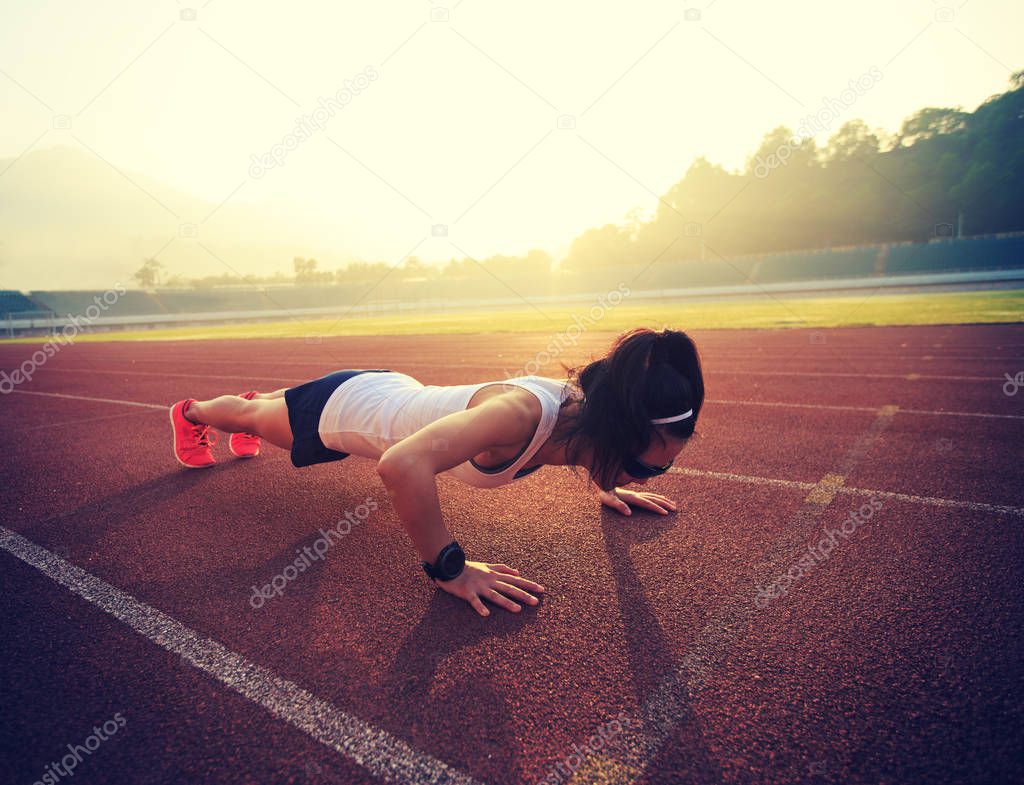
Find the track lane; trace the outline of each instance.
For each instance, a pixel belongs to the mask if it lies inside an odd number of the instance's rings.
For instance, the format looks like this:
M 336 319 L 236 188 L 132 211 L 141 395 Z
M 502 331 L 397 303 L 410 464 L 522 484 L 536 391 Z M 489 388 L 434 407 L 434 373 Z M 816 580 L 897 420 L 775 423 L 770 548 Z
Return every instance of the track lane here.
M 492 783 L 532 781 L 548 774 L 572 744 L 581 742 L 619 712 L 637 710 L 692 647 L 720 605 L 747 596 L 770 541 L 793 534 L 789 526 L 806 490 L 752 487 L 711 478 L 665 476 L 649 486 L 680 494 L 684 510 L 667 520 L 644 514 L 627 520 L 600 511 L 573 479 L 547 469 L 507 489 L 477 494 L 442 480 L 445 511 L 469 548 L 515 564 L 550 588 L 543 606 L 514 618 L 496 614 L 480 632 L 453 599 L 429 591 L 409 559 L 409 545 L 385 506 L 322 563 L 257 612 L 247 605 L 253 581 L 268 580 L 324 524 L 380 486 L 366 461 L 296 472 L 277 450 L 248 465 L 229 460 L 207 472 L 182 473 L 170 465 L 165 420 L 141 412 L 123 436 L 113 422 L 84 420 L 111 414 L 104 404 L 14 395 L 0 399 L 0 409 L 19 424 L 0 437 L 19 474 L 2 499 L 23 508 L 26 528 L 43 543 L 68 549 L 68 557 L 336 703 Z M 679 717 L 670 739 L 648 766 L 649 782 L 668 782 L 682 761 L 706 781 L 747 781 L 750 762 L 784 778 L 811 764 L 799 752 L 813 747 L 826 762 L 841 761 L 828 777 L 870 782 L 885 766 L 916 776 L 901 753 L 921 753 L 911 717 L 900 713 L 895 726 L 880 715 L 889 681 L 872 677 L 856 697 L 868 708 L 838 737 L 818 710 L 789 743 L 794 697 L 812 693 L 804 671 L 779 673 L 775 690 L 742 691 L 756 671 L 748 657 L 727 647 L 728 681 L 713 680 Z M 755 407 L 709 407 L 687 464 L 764 475 L 776 468 L 815 484 L 871 420 L 871 413 L 822 412 L 749 416 Z M 920 451 L 938 432 L 897 411 L 890 432 L 908 454 L 885 473 L 884 452 L 871 452 L 850 476 L 863 486 L 869 478 L 906 491 L 905 480 L 940 491 L 979 490 L 992 498 L 1021 504 L 1020 482 L 1008 472 L 990 485 L 951 482 L 949 476 L 977 470 L 1013 445 L 1014 433 L 984 426 L 960 435 L 978 446 L 949 470 Z M 971 512 L 928 510 L 896 503 L 892 564 L 911 548 L 936 551 L 934 567 L 910 559 L 907 580 L 958 564 L 955 554 L 966 537 L 980 560 L 995 550 L 1001 576 L 1019 576 L 1017 522 Z M 902 597 L 916 618 L 882 616 L 902 641 L 921 625 L 939 636 L 944 618 L 927 610 L 928 597 Z M 795 605 L 794 624 L 841 627 L 834 605 L 847 595 L 835 592 L 805 612 Z M 117 385 L 118 397 L 171 402 L 166 385 L 127 374 Z M 936 693 L 897 657 L 891 669 L 909 679 L 911 701 L 918 711 L 935 711 Z M 868 586 L 868 600 L 890 606 L 873 558 L 846 585 Z M 956 569 L 1003 613 L 997 582 L 957 565 Z M 29 437 L 30 430 L 62 418 L 64 439 Z M 774 604 L 748 634 L 764 637 L 776 625 Z M 800 633 L 799 625 L 771 648 L 751 643 L 752 651 L 784 652 Z M 871 756 L 873 740 L 889 731 L 895 753 Z M 870 765 L 850 768 L 846 763 L 851 738 Z M 905 526 L 937 533 L 935 544 L 906 538 Z M 58 391 L 68 383 L 40 374 L 31 385 Z M 925 749 L 926 774 L 945 759 L 941 749 Z M 466 381 L 462 370 L 438 367 L 434 379 Z M 853 675 L 869 651 L 841 663 L 840 673 Z M 852 620 L 878 618 L 864 605 L 851 608 Z M 840 689 L 825 705 L 843 708 L 849 690 Z M 800 646 L 796 667 L 808 669 L 812 652 Z M 961 646 L 970 629 L 953 627 L 949 640 Z M 67 425 L 69 407 L 81 408 L 81 425 Z M 837 494 L 832 506 L 838 515 L 853 501 Z M 997 663 L 987 670 L 1012 679 L 1012 671 Z M 103 386 L 94 379 L 79 390 L 99 392 Z M 990 726 L 1005 746 L 1006 726 Z M 765 758 L 768 749 L 786 749 L 786 756 Z M 984 705 L 999 706 L 997 697 L 984 693 Z

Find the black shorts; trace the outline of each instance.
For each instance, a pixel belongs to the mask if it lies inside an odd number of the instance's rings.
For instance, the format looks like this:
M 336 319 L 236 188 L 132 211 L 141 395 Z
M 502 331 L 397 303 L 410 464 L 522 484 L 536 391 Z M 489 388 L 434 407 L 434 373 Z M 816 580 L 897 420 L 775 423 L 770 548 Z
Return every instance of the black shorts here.
M 291 460 L 294 466 L 299 467 L 344 459 L 350 454 L 326 448 L 319 435 L 320 417 L 326 403 L 336 389 L 346 381 L 360 374 L 366 373 L 389 372 L 385 369 L 341 370 L 326 375 L 320 378 L 286 390 L 285 397 L 293 440 L 291 451 Z

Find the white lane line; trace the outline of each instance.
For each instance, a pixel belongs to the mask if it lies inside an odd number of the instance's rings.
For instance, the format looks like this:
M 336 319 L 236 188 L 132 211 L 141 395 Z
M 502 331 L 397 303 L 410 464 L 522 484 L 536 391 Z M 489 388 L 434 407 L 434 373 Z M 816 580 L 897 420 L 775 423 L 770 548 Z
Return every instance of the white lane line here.
M 802 361 L 846 363 L 901 362 L 919 361 L 929 364 L 939 361 L 962 362 L 994 361 L 1014 363 L 1024 361 L 1024 355 L 1017 354 L 997 355 L 910 354 L 902 355 L 894 352 L 878 354 L 854 354 L 844 353 L 841 358 L 831 354 L 802 354 L 807 347 L 806 343 L 790 347 L 790 351 L 774 352 L 738 351 L 706 346 L 707 352 L 713 356 L 715 362 L 734 362 L 769 363 Z M 89 355 L 98 362 L 120 362 L 165 364 L 169 361 L 164 358 L 145 357 L 127 358 L 121 353 L 99 354 L 97 343 L 89 347 Z M 236 357 L 189 357 L 187 362 L 191 364 L 237 364 L 245 362 Z M 307 366 L 324 364 L 321 359 L 301 360 L 268 358 L 268 362 L 283 365 Z M 356 357 L 365 356 L 379 362 L 379 352 L 356 352 L 352 354 L 353 347 L 348 346 L 345 353 Z M 401 363 L 437 367 L 437 364 L 412 359 Z M 488 365 L 468 365 L 464 367 L 492 368 L 501 364 L 500 359 L 495 359 Z M 6 344 L 0 340 L 0 351 L 5 346 L 31 346 L 34 344 Z M 402 354 L 390 356 L 401 358 Z M 420 355 L 405 355 L 413 358 Z
M 760 401 L 725 399 L 708 399 L 704 403 L 714 405 L 741 406 L 757 406 L 773 408 L 792 408 L 829 411 L 851 411 L 875 413 L 879 410 L 877 406 L 836 405 L 771 401 Z M 899 414 L 909 414 L 950 417 L 950 416 L 1018 420 L 1024 420 L 1024 415 L 1005 414 L 982 412 L 942 411 L 900 408 Z M 155 405 L 128 401 L 86 397 L 67 394 L 14 390 L 18 393 L 123 404 L 154 407 Z M 294 385 L 303 381 L 294 378 L 274 377 L 212 375 L 208 376 L 193 374 L 187 378 L 202 378 L 233 379 L 242 382 L 250 382 L 254 379 L 260 379 L 286 382 Z M 182 375 L 152 372 L 128 372 L 141 375 L 176 376 Z M 122 373 L 111 371 L 101 371 L 105 373 Z M 71 369 L 49 369 L 53 370 L 73 370 Z
M 905 502 L 925 505 L 1020 516 L 1024 518 L 1024 507 L 925 496 L 847 486 L 834 482 L 830 488 L 837 495 L 876 496 Z M 780 487 L 807 492 L 814 492 L 821 483 L 814 483 L 696 469 L 684 467 L 673 467 L 668 472 L 672 474 L 766 486 Z
M 914 503 L 1017 515 L 1024 515 L 1024 508 L 968 501 L 954 500 L 893 492 L 843 487 L 837 493 L 870 495 L 875 494 Z M 770 485 L 812 492 L 819 485 L 814 483 L 681 467 L 673 467 L 669 473 L 763 485 Z M 126 405 L 166 411 L 169 406 L 114 399 L 98 398 L 68 394 L 14 390 L 13 393 Z M 824 406 L 820 407 L 815 405 L 734 401 L 718 401 L 713 403 L 783 406 L 789 405 L 804 408 L 820 408 L 879 412 L 878 408 Z M 886 412 L 889 416 L 906 413 L 925 414 L 959 414 L 966 417 L 969 413 L 946 413 L 899 409 Z M 969 416 L 1024 419 L 1024 416 L 973 413 Z
M 744 406 L 759 406 L 773 408 L 792 408 L 818 410 L 851 411 L 874 413 L 878 412 L 878 407 L 865 406 L 816 404 L 806 403 L 719 399 L 708 399 L 705 404 Z M 950 416 L 1024 420 L 1024 415 L 1003 414 L 983 412 L 945 411 L 914 409 L 900 407 L 898 414 L 911 414 L 950 417 Z
M 170 405 L 162 405 L 117 399 L 112 399 L 68 394 L 36 391 L 31 391 L 16 389 L 11 392 L 17 394 L 51 397 L 66 399 L 116 404 L 161 410 L 166 411 Z
M 302 383 L 303 379 L 292 377 L 285 377 L 263 376 L 256 374 L 249 375 L 201 374 L 182 373 L 165 371 L 150 371 L 105 369 L 48 367 L 47 371 L 96 374 L 125 375 L 152 376 L 178 378 L 235 380 L 266 380 L 287 382 L 291 384 Z
M 72 420 L 49 422 L 40 425 L 16 427 L 11 429 L 16 432 L 25 432 L 45 429 L 57 427 L 65 427 L 76 426 L 91 423 L 121 419 L 147 414 L 147 410 L 141 411 L 121 411 L 111 414 Z
M 202 636 L 175 619 L 60 558 L 17 533 L 0 526 L 0 547 L 53 580 L 119 620 L 157 645 L 177 655 L 276 716 L 390 783 L 443 783 L 455 785 L 473 785 L 474 780 L 441 761 L 417 751 L 401 740 L 344 712 L 292 682 L 284 679 L 213 640 Z
M 704 372 L 708 377 L 723 376 L 791 377 L 879 379 L 891 379 L 909 381 L 949 380 L 958 381 L 988 382 L 1001 381 L 1003 376 L 970 376 L 923 374 L 915 372 L 891 373 L 861 373 L 818 371 L 754 370 L 715 369 L 705 366 Z M 80 367 L 47 367 L 48 371 L 87 373 L 119 374 L 221 379 L 263 379 L 296 382 L 295 378 L 272 377 L 255 374 L 245 375 L 192 374 L 163 371 L 152 371 L 84 368 Z M 496 371 L 500 369 L 500 363 L 483 365 L 453 365 L 441 366 L 446 370 L 458 369 L 487 370 Z M 394 364 L 401 367 L 424 367 L 435 370 L 439 368 L 438 363 L 404 362 Z M 323 369 L 327 367 L 322 361 L 307 363 L 275 363 L 275 365 L 298 365 Z
M 755 376 L 782 377 L 786 376 L 807 377 L 832 377 L 865 379 L 898 379 L 911 381 L 924 380 L 946 380 L 988 382 L 997 381 L 1003 377 L 996 376 L 976 376 L 954 375 L 922 374 L 913 372 L 891 373 L 832 372 L 828 371 L 767 371 L 741 370 L 720 370 L 704 371 L 710 375 L 737 376 Z
M 816 483 L 763 477 L 682 467 L 673 467 L 669 469 L 669 473 L 703 478 L 724 480 L 752 484 L 789 488 L 804 491 L 811 491 L 816 487 Z
M 822 494 L 806 500 L 794 514 L 788 516 L 781 539 L 769 544 L 769 549 L 758 562 L 751 584 L 751 592 L 726 597 L 691 642 L 681 662 L 648 698 L 635 716 L 637 730 L 629 729 L 609 740 L 604 750 L 619 781 L 634 784 L 640 781 L 664 744 L 673 738 L 673 730 L 682 722 L 694 717 L 695 697 L 714 674 L 726 652 L 737 645 L 753 626 L 755 616 L 760 609 L 753 597 L 757 587 L 771 580 L 795 560 L 793 554 L 806 545 L 803 541 L 809 529 L 814 529 L 836 496 L 823 488 L 836 488 L 840 478 L 845 478 L 876 446 L 881 435 L 892 423 L 897 407 L 888 405 L 879 408 L 871 425 L 840 458 L 831 471 L 810 487 Z M 698 762 L 709 752 L 699 748 L 687 751 Z
M 977 412 L 941 411 L 936 411 L 905 408 L 901 408 L 899 413 L 904 414 L 926 415 L 957 416 L 999 419 L 1024 420 L 1024 415 L 1019 415 Z
M 1015 515 L 1024 517 L 1024 508 L 1005 505 L 922 496 L 888 491 L 875 490 L 852 487 L 842 487 L 836 493 L 870 497 L 872 496 L 919 504 L 1001 514 Z

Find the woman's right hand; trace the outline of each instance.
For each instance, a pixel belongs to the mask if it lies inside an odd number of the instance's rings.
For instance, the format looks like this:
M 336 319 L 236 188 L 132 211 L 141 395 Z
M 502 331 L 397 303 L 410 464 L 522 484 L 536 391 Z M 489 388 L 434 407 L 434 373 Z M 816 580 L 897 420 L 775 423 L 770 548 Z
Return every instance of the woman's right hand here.
M 482 600 L 486 600 L 512 612 L 519 612 L 522 606 L 513 600 L 518 600 L 531 605 L 538 605 L 539 599 L 528 592 L 544 593 L 544 587 L 530 580 L 520 577 L 519 571 L 505 565 L 466 561 L 463 572 L 457 577 L 448 581 L 434 581 L 438 586 L 449 593 L 466 601 L 482 616 L 487 617 L 491 612 Z

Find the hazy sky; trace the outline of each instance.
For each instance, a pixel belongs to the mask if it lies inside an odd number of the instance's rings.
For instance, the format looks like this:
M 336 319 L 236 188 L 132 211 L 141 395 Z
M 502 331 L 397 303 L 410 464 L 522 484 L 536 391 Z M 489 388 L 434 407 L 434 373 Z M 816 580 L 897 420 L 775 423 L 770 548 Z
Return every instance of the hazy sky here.
M 544 248 L 558 256 L 584 228 L 621 220 L 633 207 L 647 211 L 699 154 L 730 167 L 741 167 L 764 133 L 778 124 L 794 125 L 875 65 L 884 76 L 834 124 L 857 117 L 892 131 L 908 113 L 927 105 L 974 107 L 987 96 L 1005 89 L 1011 72 L 1024 66 L 1020 44 L 1024 3 L 989 0 L 945 3 L 928 0 L 825 0 L 595 3 L 591 1 L 493 3 L 484 0 L 375 2 L 253 2 L 210 0 L 190 14 L 188 0 L 94 0 L 90 3 L 0 0 L 0 95 L 5 111 L 0 130 L 0 158 L 61 144 L 81 147 L 124 170 L 137 171 L 209 201 L 267 205 L 313 241 L 369 259 L 396 260 L 412 248 L 424 260 Z M 273 167 L 253 177 L 251 162 L 283 141 L 295 124 L 362 72 L 377 77 Z M 431 237 L 432 224 L 448 224 L 448 237 Z M 575 128 L 558 128 L 558 117 L 571 115 Z

